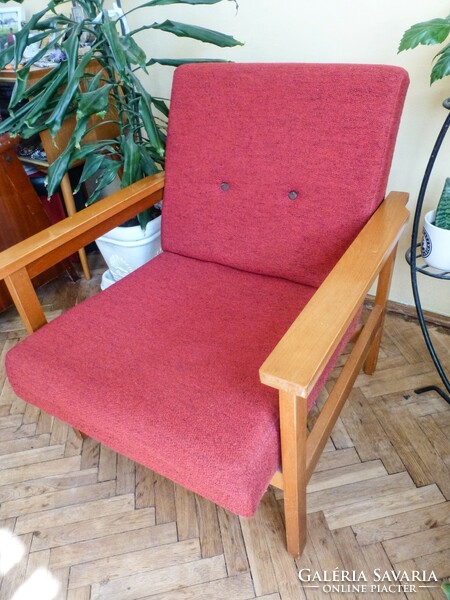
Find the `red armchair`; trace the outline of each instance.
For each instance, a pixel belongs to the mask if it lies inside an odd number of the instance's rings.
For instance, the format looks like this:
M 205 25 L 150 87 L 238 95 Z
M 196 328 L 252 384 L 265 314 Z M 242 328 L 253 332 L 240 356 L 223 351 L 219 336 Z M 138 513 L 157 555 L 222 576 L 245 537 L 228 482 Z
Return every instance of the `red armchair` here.
M 389 66 L 305 64 L 225 64 L 184 66 L 175 71 L 165 173 L 143 180 L 0 255 L 0 277 L 4 278 L 31 335 L 7 354 L 7 372 L 16 394 L 123 454 L 240 515 L 251 516 L 270 482 L 284 489 L 288 549 L 294 556 L 302 553 L 306 531 L 306 485 L 360 368 L 374 372 L 397 242 L 407 219 L 406 194 L 394 193 L 383 199 L 408 79 L 404 70 Z M 28 278 L 160 198 L 164 187 L 162 239 L 164 252 L 139 270 L 45 326 L 45 318 Z M 350 339 L 355 345 L 312 431 L 308 434 L 306 416 L 341 351 Z M 379 281 L 374 308 L 362 328 L 358 324 L 364 298 L 377 276 Z

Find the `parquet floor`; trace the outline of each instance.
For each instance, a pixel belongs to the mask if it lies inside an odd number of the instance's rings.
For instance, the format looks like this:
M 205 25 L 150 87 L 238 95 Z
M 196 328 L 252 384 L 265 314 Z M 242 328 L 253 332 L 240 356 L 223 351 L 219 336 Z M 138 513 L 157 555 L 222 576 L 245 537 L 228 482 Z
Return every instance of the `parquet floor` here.
M 4 375 L 4 353 L 25 334 L 12 309 L 0 315 L 0 544 L 1 600 L 136 600 L 244 600 L 257 597 L 261 600 L 384 598 L 444 599 L 439 580 L 434 587 L 423 587 L 403 580 L 405 591 L 387 587 L 390 581 L 378 582 L 380 574 L 426 572 L 441 580 L 450 578 L 450 406 L 433 392 L 417 397 L 413 388 L 439 382 L 415 321 L 389 314 L 378 369 L 372 378 L 361 374 L 309 485 L 309 540 L 303 556 L 296 562 L 285 553 L 280 492 L 269 489 L 254 519 L 240 519 L 88 439 L 82 443 L 71 429 L 15 398 Z M 92 282 L 69 283 L 63 279 L 48 285 L 40 293 L 50 316 L 98 291 L 99 271 L 95 269 Z M 347 571 L 360 578 L 356 590 L 345 580 L 332 590 L 323 581 L 300 582 L 298 574 L 302 568 L 302 576 Z M 450 333 L 434 328 L 433 335 L 441 357 L 450 370 Z M 366 590 L 362 586 L 361 572 L 368 578 Z

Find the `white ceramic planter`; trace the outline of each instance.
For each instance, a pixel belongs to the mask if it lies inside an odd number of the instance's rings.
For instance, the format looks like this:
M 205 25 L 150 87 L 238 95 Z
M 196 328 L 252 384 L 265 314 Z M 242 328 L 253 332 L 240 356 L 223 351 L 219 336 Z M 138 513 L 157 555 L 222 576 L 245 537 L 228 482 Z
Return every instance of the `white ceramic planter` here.
M 435 219 L 435 210 L 429 212 L 425 215 L 422 240 L 422 256 L 426 263 L 431 266 L 444 271 L 450 271 L 450 230 L 448 230 L 437 227 L 433 224 Z
M 161 224 L 161 217 L 157 217 L 148 223 L 144 232 L 140 226 L 126 227 L 117 227 L 96 240 L 97 245 L 109 269 L 103 274 L 101 285 L 102 290 L 127 275 L 153 258 L 161 252 L 161 238 L 160 234 Z

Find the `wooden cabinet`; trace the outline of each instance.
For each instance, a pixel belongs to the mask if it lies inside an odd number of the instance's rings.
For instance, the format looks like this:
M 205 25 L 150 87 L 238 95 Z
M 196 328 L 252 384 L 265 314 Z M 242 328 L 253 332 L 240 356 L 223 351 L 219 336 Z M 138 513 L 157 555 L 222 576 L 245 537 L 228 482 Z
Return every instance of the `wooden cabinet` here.
M 7 135 L 2 135 L 0 139 L 0 251 L 5 249 L 49 226 L 50 222 L 33 187 L 28 178 L 21 163 L 17 157 L 14 148 L 16 142 Z M 34 285 L 40 285 L 63 271 L 65 264 L 50 269 L 33 280 Z M 0 310 L 4 310 L 12 301 L 4 283 L 1 281 L 0 292 Z

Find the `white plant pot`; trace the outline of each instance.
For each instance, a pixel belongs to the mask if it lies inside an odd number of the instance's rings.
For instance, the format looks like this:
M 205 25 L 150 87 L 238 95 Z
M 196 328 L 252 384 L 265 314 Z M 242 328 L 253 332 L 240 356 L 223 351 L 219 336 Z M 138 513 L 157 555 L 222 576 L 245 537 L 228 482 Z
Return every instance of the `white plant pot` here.
M 117 227 L 96 240 L 97 245 L 104 259 L 108 266 L 108 270 L 103 275 L 101 285 L 102 290 L 135 270 L 156 256 L 161 252 L 161 217 L 157 217 L 147 224 L 144 232 L 140 226 L 126 227 Z
M 436 210 L 432 210 L 425 215 L 422 240 L 422 257 L 429 266 L 445 271 L 450 271 L 450 230 L 443 229 L 435 226 L 434 223 Z

